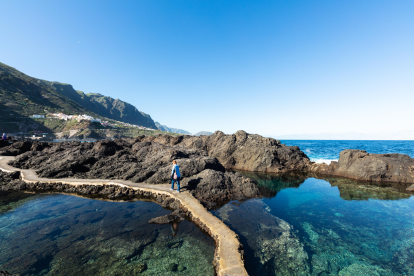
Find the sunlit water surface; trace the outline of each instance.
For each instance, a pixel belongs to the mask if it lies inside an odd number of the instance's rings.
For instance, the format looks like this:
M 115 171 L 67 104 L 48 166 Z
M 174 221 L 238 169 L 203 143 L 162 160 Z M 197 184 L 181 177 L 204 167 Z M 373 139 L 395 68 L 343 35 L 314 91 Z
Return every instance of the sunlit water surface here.
M 212 212 L 222 219 L 239 235 L 245 248 L 247 269 L 250 275 L 414 275 L 414 198 L 412 193 L 405 192 L 405 188 L 384 184 L 380 187 L 372 184 L 337 178 L 316 179 L 307 175 L 293 174 L 281 176 L 251 173 L 247 175 L 257 180 L 266 198 L 254 199 L 243 202 L 231 202 Z
M 393 153 L 398 153 L 408 155 L 414 159 L 414 140 L 377 140 L 373 141 L 365 140 L 282 140 L 281 142 L 289 146 L 297 146 L 313 161 L 320 163 L 324 162 L 329 164 L 332 161 L 337 161 L 339 158 L 340 152 L 346 149 L 355 149 L 364 150 L 370 153 L 378 154 Z
M 191 222 L 184 221 L 179 224 L 177 235 L 173 236 L 171 225 L 160 225 L 148 224 L 148 220 L 171 212 L 152 202 L 139 201 L 131 202 L 112 202 L 88 199 L 58 194 L 31 194 L 16 192 L 0 192 L 0 270 L 27 275 L 191 275 L 214 275 L 213 261 L 214 247 L 213 241 Z

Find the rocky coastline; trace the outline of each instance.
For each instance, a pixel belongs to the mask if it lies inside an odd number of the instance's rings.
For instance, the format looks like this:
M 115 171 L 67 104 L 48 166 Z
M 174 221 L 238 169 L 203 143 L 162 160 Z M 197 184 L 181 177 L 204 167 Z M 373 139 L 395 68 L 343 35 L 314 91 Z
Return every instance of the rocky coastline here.
M 12 144 L 0 143 L 0 156 L 16 156 L 16 160 L 11 165 L 18 168 L 36 170 L 39 176 L 47 178 L 110 179 L 120 179 L 146 183 L 157 184 L 169 182 L 171 160 L 179 161 L 182 177 L 182 185 L 206 206 L 213 206 L 215 202 L 221 202 L 235 199 L 240 200 L 259 196 L 260 192 L 253 180 L 230 171 L 235 170 L 270 173 L 299 172 L 300 171 L 337 176 L 367 181 L 400 183 L 407 186 L 409 190 L 414 190 L 414 178 L 414 159 L 402 154 L 372 154 L 359 150 L 345 150 L 341 152 L 338 162 L 333 161 L 330 165 L 312 162 L 297 146 L 287 146 L 274 139 L 240 131 L 228 136 L 219 130 L 212 135 L 206 136 L 180 136 L 174 137 L 166 135 L 150 136 L 140 136 L 134 139 L 128 138 L 85 143 L 75 141 L 57 143 L 32 141 L 19 141 Z
M 330 165 L 314 163 L 308 167 L 308 171 L 320 174 L 337 176 L 372 182 L 382 182 L 399 183 L 406 186 L 414 183 L 414 159 L 407 155 L 399 154 L 373 154 L 360 150 L 345 150 L 340 153 L 340 156 L 338 162 L 333 161 Z M 411 190 L 410 186 L 407 190 Z
M 132 139 L 103 140 L 89 143 L 73 142 L 62 142 L 58 143 L 22 141 L 0 144 L 0 156 L 16 156 L 8 165 L 23 170 L 31 170 L 44 180 L 53 179 L 55 181 L 25 181 L 19 171 L 9 172 L 0 172 L 0 191 L 15 190 L 53 192 L 75 194 L 83 196 L 104 198 L 110 200 L 118 200 L 142 197 L 148 198 L 173 211 L 168 215 L 151 219 L 149 223 L 170 223 L 175 220 L 190 219 L 213 238 L 216 243 L 215 266 L 217 271 L 220 260 L 218 252 L 220 248 L 218 236 L 212 232 L 212 228 L 203 223 L 199 217 L 194 217 L 188 207 L 167 194 L 116 184 L 68 184 L 67 179 L 77 180 L 98 179 L 127 181 L 133 183 L 149 185 L 155 188 L 170 181 L 171 160 L 178 160 L 182 177 L 182 189 L 188 192 L 206 208 L 212 208 L 221 202 L 233 200 L 243 200 L 264 195 L 255 180 L 238 173 L 227 170 L 238 170 L 270 173 L 303 172 L 344 177 L 368 181 L 398 183 L 408 186 L 414 183 L 414 159 L 402 154 L 372 154 L 358 150 L 346 150 L 341 152 L 339 162 L 333 162 L 329 165 L 312 162 L 299 148 L 286 146 L 274 139 L 239 131 L 231 136 L 218 131 L 210 136 L 182 136 L 174 137 L 161 135 L 148 137 L 142 136 Z M 243 259 L 243 246 L 238 242 L 237 254 Z

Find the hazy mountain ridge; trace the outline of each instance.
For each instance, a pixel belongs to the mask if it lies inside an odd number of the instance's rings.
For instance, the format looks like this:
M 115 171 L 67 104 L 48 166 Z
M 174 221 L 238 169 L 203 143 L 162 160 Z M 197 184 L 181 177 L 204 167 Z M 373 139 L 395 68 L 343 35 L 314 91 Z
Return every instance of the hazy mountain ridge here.
M 208 136 L 214 134 L 212 132 L 204 131 L 199 131 L 201 132 L 196 132 L 198 133 L 194 134 L 194 136 L 207 135 Z
M 155 122 L 155 124 L 159 130 L 169 132 L 171 132 L 183 134 L 187 134 L 191 135 L 191 133 L 185 130 L 174 128 L 170 128 L 164 125 L 162 125 L 158 122 Z

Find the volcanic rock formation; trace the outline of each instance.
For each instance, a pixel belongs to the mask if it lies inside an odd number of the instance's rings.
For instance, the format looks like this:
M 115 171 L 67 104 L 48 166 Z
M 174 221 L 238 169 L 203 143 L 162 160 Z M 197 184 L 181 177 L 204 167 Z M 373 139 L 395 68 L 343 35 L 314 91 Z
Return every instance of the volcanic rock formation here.
M 216 157 L 221 164 L 227 169 L 231 169 L 261 172 L 284 172 L 293 170 L 298 171 L 305 170 L 311 162 L 307 156 L 296 146 L 287 146 L 272 138 L 268 138 L 254 134 L 249 134 L 244 131 L 239 131 L 231 135 L 227 135 L 220 131 L 216 131 L 213 135 L 207 136 L 183 136 L 179 137 L 161 136 L 146 137 L 145 140 L 167 145 L 173 144 L 184 148 L 191 149 L 203 150 L 207 152 L 209 156 Z
M 414 159 L 402 154 L 371 154 L 361 150 L 345 150 L 340 153 L 340 156 L 338 162 L 333 162 L 329 165 L 325 164 L 312 164 L 308 170 L 314 172 L 324 174 L 334 175 L 361 180 L 384 182 L 414 183 Z
M 51 178 L 113 179 L 120 179 L 151 184 L 157 184 L 166 183 L 170 181 L 172 159 L 179 162 L 182 179 L 182 187 L 189 191 L 207 205 L 212 202 L 246 198 L 258 196 L 260 193 L 255 182 L 232 172 L 225 172 L 225 169 L 215 157 L 209 156 L 205 150 L 181 147 L 178 143 L 183 137 L 167 138 L 168 142 L 158 143 L 166 137 L 160 136 L 157 140 L 146 137 L 141 137 L 134 139 L 103 140 L 95 143 L 67 142 L 57 143 L 35 142 L 18 142 L 0 149 L 0 155 L 18 155 L 11 165 L 23 169 L 34 169 L 40 177 Z

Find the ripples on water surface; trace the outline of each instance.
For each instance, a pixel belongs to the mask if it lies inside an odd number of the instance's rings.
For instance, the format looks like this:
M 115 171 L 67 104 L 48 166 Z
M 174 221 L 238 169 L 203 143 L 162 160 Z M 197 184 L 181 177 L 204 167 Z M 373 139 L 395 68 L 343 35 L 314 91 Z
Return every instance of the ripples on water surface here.
M 129 202 L 112 202 L 88 199 L 58 194 L 31 194 L 16 192 L 0 192 L 0 270 L 6 270 L 12 273 L 19 273 L 25 276 L 30 275 L 193 275 L 214 275 L 213 260 L 214 242 L 190 222 L 186 221 L 180 222 L 178 234 L 173 237 L 171 226 L 148 224 L 149 219 L 170 213 L 157 204 L 143 201 Z M 170 271 L 173 265 L 176 271 L 178 265 L 182 272 Z
M 382 187 L 346 179 L 334 178 L 317 179 L 303 174 L 286 174 L 281 176 L 261 174 L 246 174 L 258 181 L 266 197 L 262 199 L 252 199 L 245 202 L 231 202 L 212 212 L 223 220 L 240 236 L 246 252 L 246 265 L 249 275 L 414 275 L 414 198 L 412 193 L 407 193 L 403 187 L 382 184 Z

